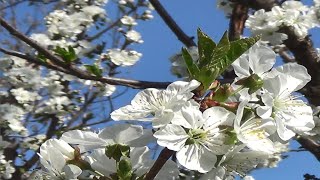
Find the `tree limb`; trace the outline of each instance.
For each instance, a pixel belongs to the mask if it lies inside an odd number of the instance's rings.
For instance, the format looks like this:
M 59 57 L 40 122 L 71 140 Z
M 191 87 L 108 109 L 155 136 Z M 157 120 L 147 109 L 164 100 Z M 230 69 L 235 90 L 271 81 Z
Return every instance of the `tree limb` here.
M 239 39 L 243 33 L 244 27 L 245 22 L 248 16 L 248 6 L 245 5 L 240 3 L 236 3 L 233 9 L 233 10 L 232 14 L 230 18 L 229 31 L 229 39 L 232 41 Z

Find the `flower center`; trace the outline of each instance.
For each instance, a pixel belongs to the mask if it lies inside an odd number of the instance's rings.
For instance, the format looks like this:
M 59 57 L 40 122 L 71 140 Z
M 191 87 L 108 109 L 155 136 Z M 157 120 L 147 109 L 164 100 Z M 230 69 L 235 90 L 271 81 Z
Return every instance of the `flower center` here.
M 188 133 L 189 137 L 186 142 L 186 145 L 195 144 L 199 144 L 205 140 L 207 139 L 207 137 L 208 133 L 202 129 L 191 129 L 187 131 L 189 132 Z

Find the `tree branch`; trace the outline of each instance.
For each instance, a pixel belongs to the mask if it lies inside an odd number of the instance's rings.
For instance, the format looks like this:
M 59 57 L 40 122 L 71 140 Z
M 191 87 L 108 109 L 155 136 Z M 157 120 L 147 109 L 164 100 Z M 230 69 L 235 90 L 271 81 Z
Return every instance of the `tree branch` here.
M 141 89 L 150 88 L 160 88 L 162 89 L 167 87 L 171 82 L 159 82 L 143 81 L 126 79 L 113 77 L 98 77 L 91 75 L 86 72 L 82 71 L 79 70 L 75 72 L 73 71 L 68 71 L 58 66 L 51 64 L 46 63 L 38 60 L 32 56 L 24 54 L 19 52 L 7 50 L 0 47 L 0 51 L 6 54 L 18 57 L 26 60 L 30 62 L 35 64 L 44 66 L 50 69 L 55 70 L 61 72 L 79 77 L 81 79 L 88 80 L 92 80 L 113 85 L 118 85 L 125 86 L 133 88 Z M 70 69 L 75 69 L 74 67 L 70 66 Z
M 134 88 L 142 89 L 149 88 L 166 88 L 171 82 L 157 82 L 141 81 L 124 79 L 112 77 L 100 77 L 94 76 L 87 72 L 80 69 L 74 65 L 65 63 L 61 58 L 55 55 L 48 50 L 37 43 L 28 37 L 18 31 L 13 27 L 7 23 L 4 19 L 0 17 L 0 25 L 6 29 L 14 36 L 21 40 L 35 49 L 49 59 L 53 64 L 48 65 L 44 61 L 42 64 L 40 60 L 36 61 L 36 58 L 31 57 L 27 55 L 16 52 L 11 51 L 2 49 L 2 52 L 22 58 L 23 58 L 31 62 L 40 64 L 49 68 L 73 75 L 82 79 L 98 81 L 103 83 L 107 83 L 113 85 L 119 85 L 126 86 Z
M 59 57 L 53 54 L 48 50 L 40 45 L 36 42 L 23 34 L 17 30 L 3 19 L 4 18 L 0 17 L 0 25 L 4 27 L 10 34 L 21 40 L 38 51 L 41 55 L 42 54 L 49 59 L 55 63 L 63 67 L 66 66 L 66 65 L 63 60 Z
M 145 180 L 153 180 L 156 176 L 167 161 L 174 153 L 175 151 L 170 150 L 166 148 L 164 148 L 161 152 L 155 163 L 153 165 L 149 171 L 146 175 L 144 179 Z
M 248 16 L 248 6 L 245 5 L 240 3 L 236 3 L 233 9 L 233 10 L 232 14 L 230 18 L 229 31 L 229 39 L 232 41 L 239 39 L 243 33 L 244 27 L 245 22 Z
M 182 43 L 188 47 L 196 46 L 196 44 L 193 40 L 193 38 L 188 36 L 178 25 L 175 21 L 169 14 L 166 10 L 158 0 L 149 0 L 157 12 L 161 17 L 167 25 L 176 36 Z
M 311 139 L 307 137 L 302 136 L 298 136 L 296 139 L 302 146 L 304 148 L 310 152 L 316 157 L 319 162 L 320 160 L 320 144 Z

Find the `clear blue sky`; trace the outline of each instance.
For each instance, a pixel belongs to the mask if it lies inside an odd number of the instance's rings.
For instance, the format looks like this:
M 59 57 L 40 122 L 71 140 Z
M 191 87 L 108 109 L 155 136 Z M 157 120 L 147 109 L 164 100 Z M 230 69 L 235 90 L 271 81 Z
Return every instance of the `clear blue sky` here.
M 170 74 L 170 64 L 168 58 L 181 49 L 182 45 L 158 15 L 154 13 L 155 18 L 151 21 L 139 24 L 137 28 L 142 34 L 144 42 L 143 44 L 135 46 L 134 48 L 143 53 L 143 58 L 133 67 L 127 69 L 128 73 L 123 75 L 137 79 L 155 81 L 169 81 L 176 80 L 176 78 Z M 225 18 L 223 12 L 216 9 L 216 2 L 212 0 L 190 1 L 192 0 L 174 0 L 176 1 L 161 0 L 162 3 L 178 23 L 189 36 L 196 36 L 196 29 L 199 27 L 216 41 L 220 38 L 224 31 L 228 30 L 228 19 Z M 281 162 L 278 168 L 266 169 L 254 171 L 253 176 L 258 180 L 276 180 L 281 179 L 296 180 L 303 179 L 303 174 L 308 173 L 316 175 L 320 178 L 320 163 L 308 152 L 288 153 L 289 157 Z M 129 98 L 125 96 L 118 106 L 128 104 L 130 100 L 135 94 L 135 91 L 128 94 Z M 291 142 L 291 147 L 295 149 L 299 148 L 299 144 L 295 142 Z M 319 47 L 319 38 L 315 42 L 317 47 Z M 313 35 L 319 37 L 320 33 L 316 33 Z

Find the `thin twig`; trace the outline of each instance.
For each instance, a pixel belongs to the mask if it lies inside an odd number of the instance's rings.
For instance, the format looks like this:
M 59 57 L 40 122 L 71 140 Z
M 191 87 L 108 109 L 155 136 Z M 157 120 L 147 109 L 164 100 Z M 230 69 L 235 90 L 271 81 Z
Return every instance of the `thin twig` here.
M 157 12 L 168 26 L 181 42 L 188 47 L 196 46 L 196 44 L 193 40 L 193 38 L 188 36 L 178 25 L 175 21 L 169 14 L 166 10 L 158 0 L 149 0 Z
M 68 71 L 60 67 L 50 63 L 47 63 L 43 61 L 41 61 L 30 55 L 24 54 L 16 51 L 10 50 L 5 49 L 0 47 L 0 51 L 8 55 L 14 56 L 29 61 L 31 63 L 37 64 L 38 65 L 45 66 L 51 69 L 61 72 L 68 73 Z

